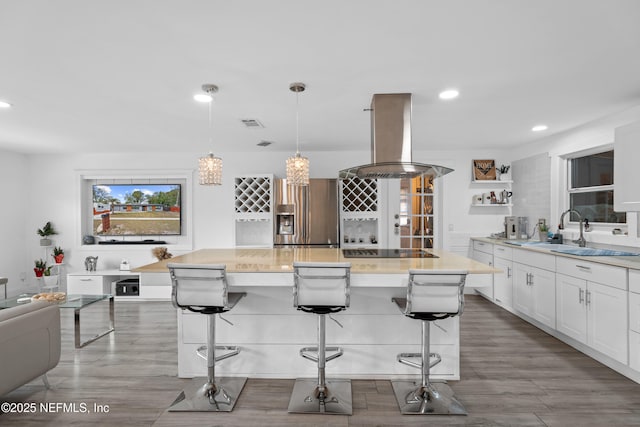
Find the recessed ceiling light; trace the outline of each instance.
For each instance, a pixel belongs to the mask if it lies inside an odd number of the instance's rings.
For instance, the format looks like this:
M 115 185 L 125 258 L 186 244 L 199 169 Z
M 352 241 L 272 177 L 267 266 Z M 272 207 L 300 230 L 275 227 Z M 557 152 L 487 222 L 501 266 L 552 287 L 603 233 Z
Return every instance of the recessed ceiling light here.
M 203 103 L 208 103 L 212 101 L 212 96 L 207 94 L 197 94 L 192 98 L 197 101 Z
M 0 108 L 10 108 L 12 105 L 10 103 L 3 101 L 0 100 Z
M 445 100 L 453 99 L 458 97 L 459 95 L 459 91 L 455 89 L 448 89 L 439 93 L 439 98 Z
M 537 125 L 532 128 L 531 130 L 534 132 L 538 132 L 543 131 L 548 129 L 549 128 L 545 125 L 541 124 L 542 125 Z

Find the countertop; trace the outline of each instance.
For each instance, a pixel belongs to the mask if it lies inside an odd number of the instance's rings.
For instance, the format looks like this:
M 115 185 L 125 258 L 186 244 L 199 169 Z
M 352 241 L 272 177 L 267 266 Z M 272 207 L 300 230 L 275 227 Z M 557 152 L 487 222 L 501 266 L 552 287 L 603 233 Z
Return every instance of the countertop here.
M 576 259 L 613 266 L 626 268 L 640 270 L 640 256 L 580 256 L 556 252 L 552 252 L 550 249 L 544 248 L 538 248 L 534 246 L 522 246 L 506 243 L 508 240 L 499 238 L 479 237 L 472 237 L 471 240 L 484 242 L 486 243 L 508 247 L 515 249 L 519 249 L 545 253 L 556 256 Z
M 466 270 L 470 274 L 489 274 L 501 271 L 468 258 L 444 251 L 435 249 L 428 249 L 439 258 L 344 258 L 341 249 L 320 248 L 268 249 L 232 249 L 203 249 L 169 259 L 139 267 L 131 271 L 137 273 L 168 273 L 167 263 L 206 264 L 225 264 L 228 273 L 274 273 L 293 272 L 293 262 L 350 262 L 352 266 L 351 274 L 407 274 L 409 269 Z

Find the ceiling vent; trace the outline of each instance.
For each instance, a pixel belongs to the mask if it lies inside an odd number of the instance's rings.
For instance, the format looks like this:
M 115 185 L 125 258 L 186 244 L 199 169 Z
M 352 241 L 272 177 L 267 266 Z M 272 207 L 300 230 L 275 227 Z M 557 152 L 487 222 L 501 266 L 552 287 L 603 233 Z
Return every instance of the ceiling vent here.
M 272 144 L 272 142 L 263 140 L 264 141 L 261 141 L 256 145 L 262 147 L 266 147 Z
M 264 126 L 261 122 L 256 119 L 241 119 L 241 121 L 245 126 L 246 127 L 251 129 L 260 128 L 264 128 Z

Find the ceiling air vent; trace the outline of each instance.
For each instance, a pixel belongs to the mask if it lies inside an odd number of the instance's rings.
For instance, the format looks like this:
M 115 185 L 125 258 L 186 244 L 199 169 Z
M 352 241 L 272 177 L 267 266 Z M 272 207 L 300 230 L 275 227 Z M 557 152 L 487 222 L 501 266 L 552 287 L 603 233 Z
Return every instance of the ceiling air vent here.
M 241 121 L 245 126 L 246 127 L 251 129 L 260 128 L 264 128 L 264 125 L 256 119 L 241 119 Z
M 272 142 L 263 140 L 263 141 L 260 142 L 256 145 L 262 147 L 266 147 L 272 144 Z

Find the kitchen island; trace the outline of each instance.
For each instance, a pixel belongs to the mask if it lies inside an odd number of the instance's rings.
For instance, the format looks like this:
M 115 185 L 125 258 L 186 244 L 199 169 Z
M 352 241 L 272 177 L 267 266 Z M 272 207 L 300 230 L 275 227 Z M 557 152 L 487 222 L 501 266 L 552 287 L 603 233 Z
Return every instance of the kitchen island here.
M 167 263 L 206 264 L 226 264 L 229 287 L 234 291 L 243 291 L 248 294 L 233 310 L 222 316 L 234 325 L 221 321 L 217 322 L 217 342 L 221 345 L 239 345 L 242 349 L 240 355 L 222 362 L 217 369 L 220 375 L 271 378 L 313 377 L 316 373 L 316 365 L 299 357 L 299 348 L 316 343 L 316 316 L 295 311 L 292 300 L 293 262 L 351 262 L 351 307 L 333 316 L 343 327 L 332 321 L 327 321 L 327 342 L 344 347 L 344 355 L 330 363 L 328 368 L 331 376 L 353 378 L 396 378 L 417 376 L 418 371 L 396 362 L 396 355 L 401 352 L 419 351 L 421 334 L 420 323 L 402 315 L 390 298 L 405 296 L 409 269 L 465 270 L 472 274 L 491 274 L 498 271 L 474 260 L 439 250 L 429 250 L 438 258 L 344 258 L 341 249 L 315 248 L 289 249 L 204 249 L 134 269 L 142 276 L 168 276 Z M 178 376 L 186 378 L 206 375 L 206 362 L 196 355 L 195 349 L 206 342 L 206 321 L 205 316 L 178 309 Z M 437 327 L 432 328 L 432 349 L 442 355 L 443 361 L 433 369 L 434 377 L 454 380 L 459 379 L 459 317 L 437 321 Z

